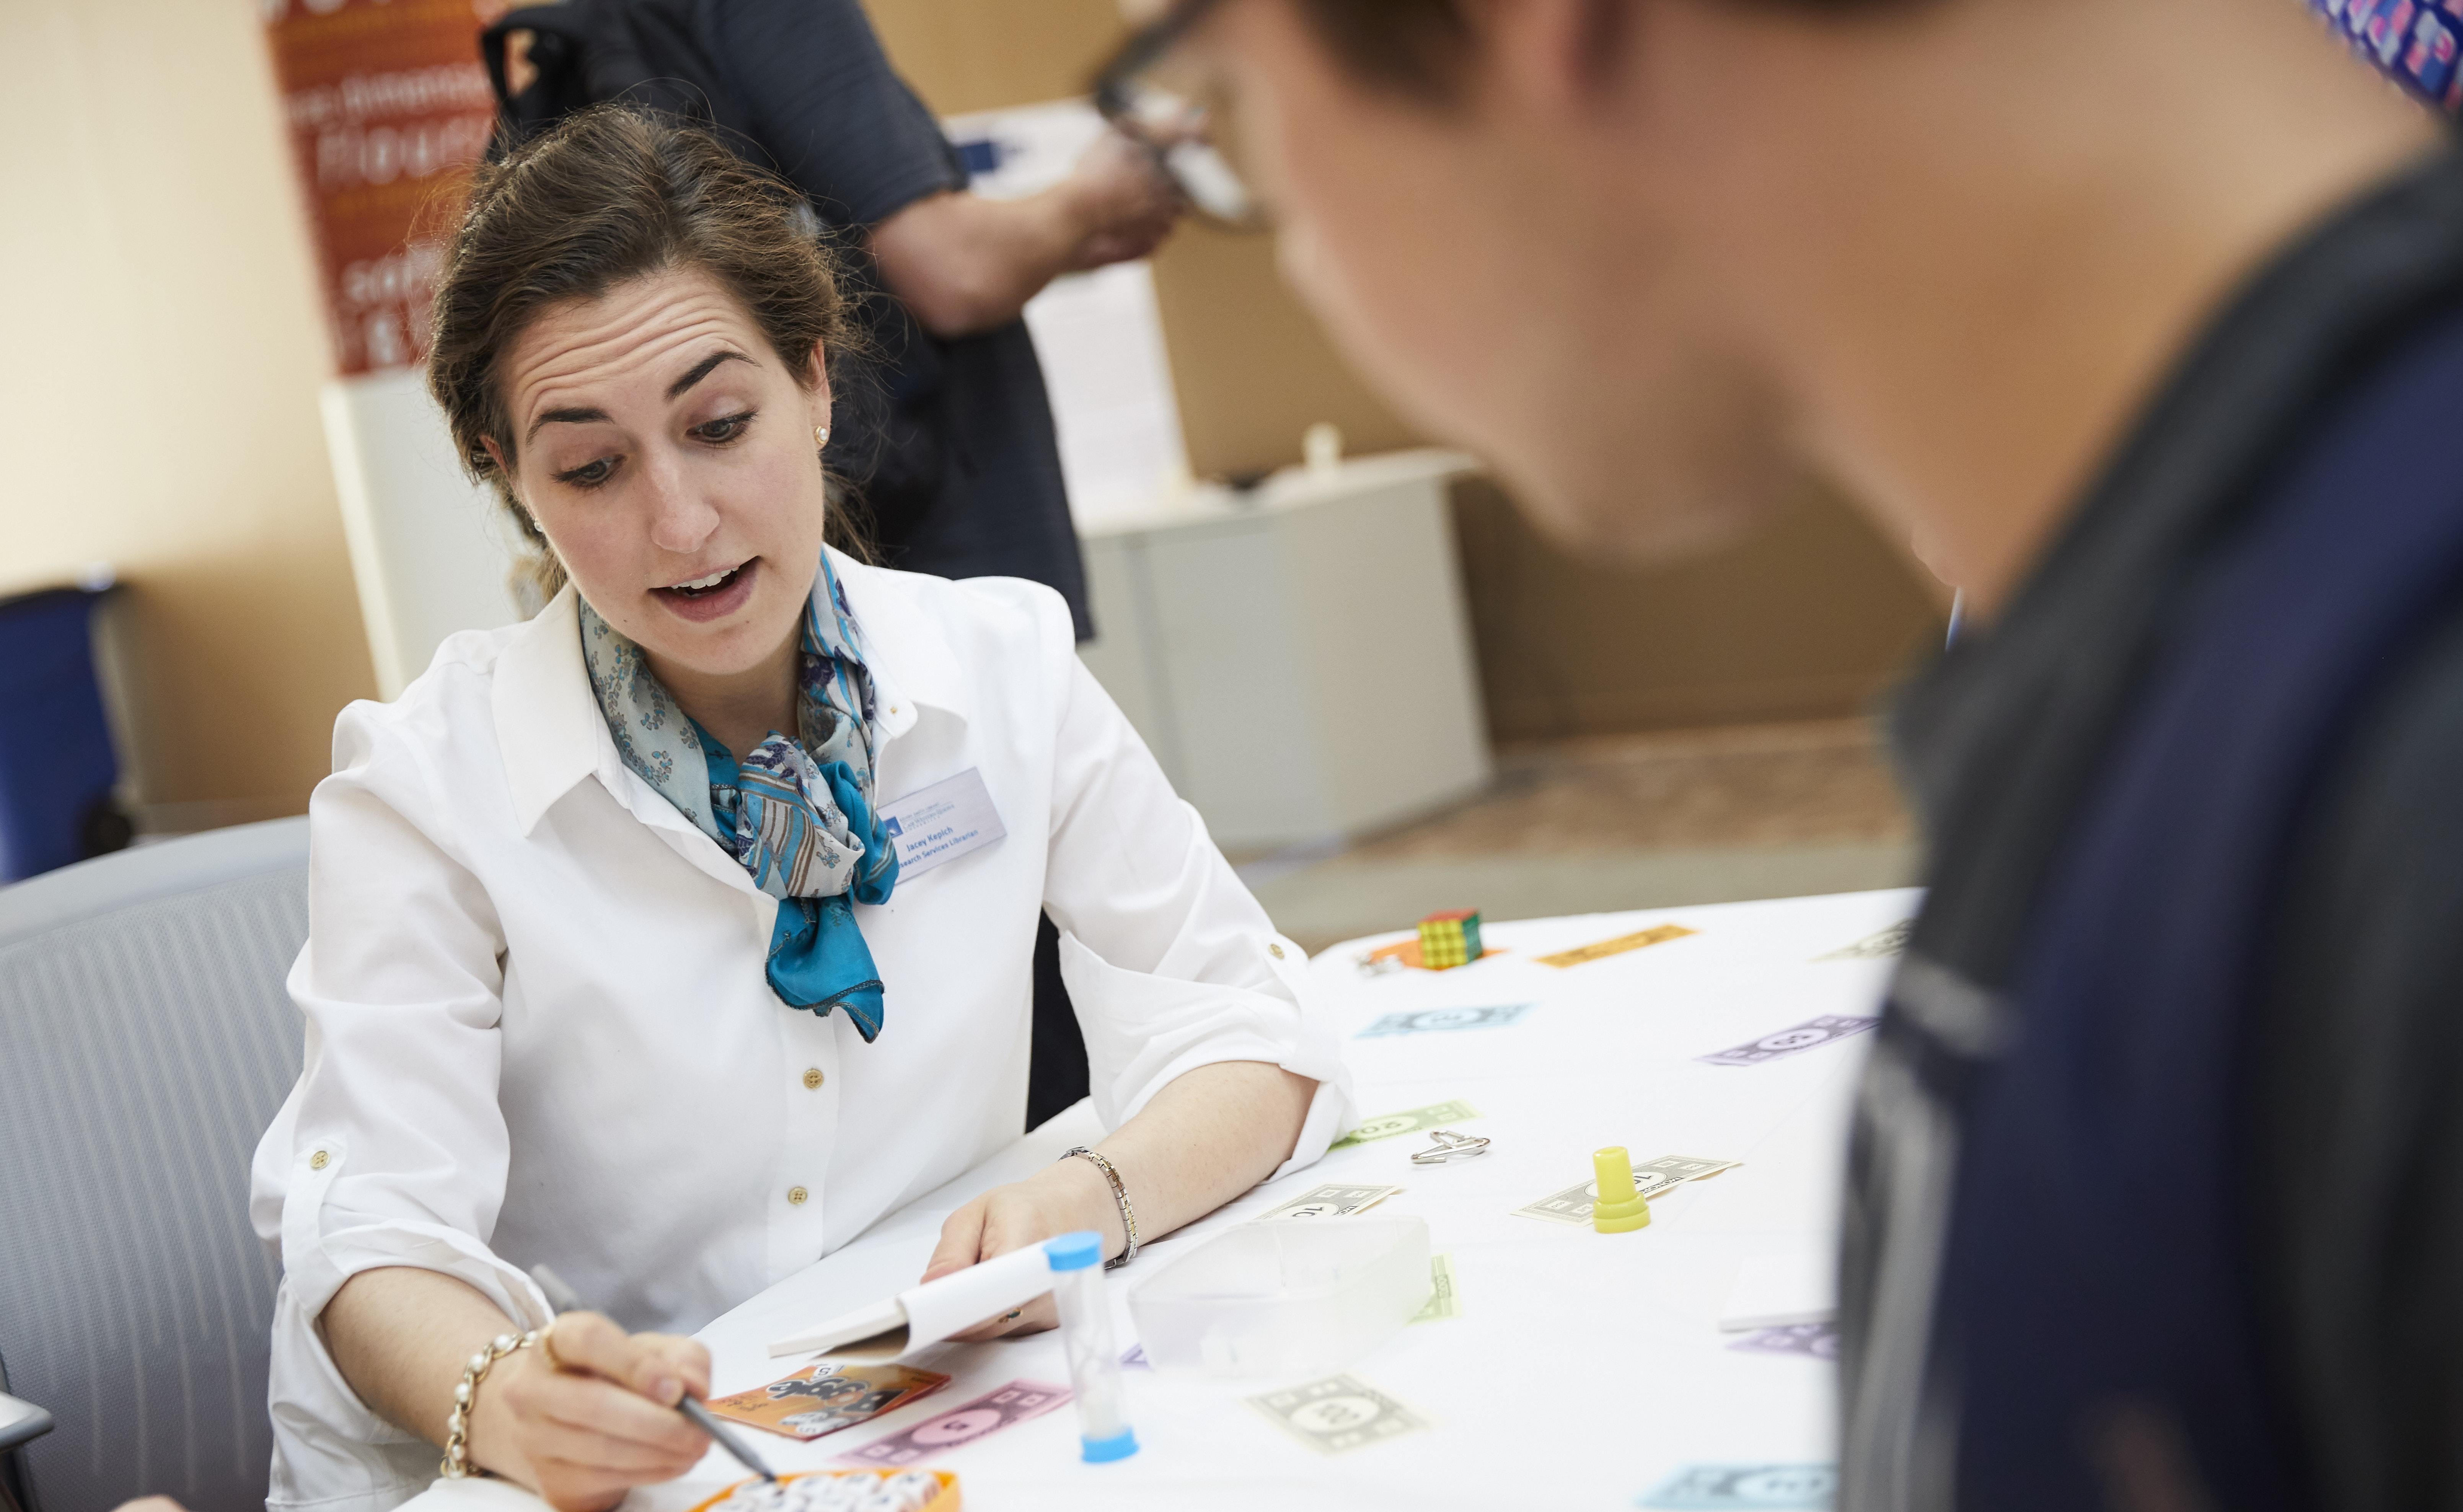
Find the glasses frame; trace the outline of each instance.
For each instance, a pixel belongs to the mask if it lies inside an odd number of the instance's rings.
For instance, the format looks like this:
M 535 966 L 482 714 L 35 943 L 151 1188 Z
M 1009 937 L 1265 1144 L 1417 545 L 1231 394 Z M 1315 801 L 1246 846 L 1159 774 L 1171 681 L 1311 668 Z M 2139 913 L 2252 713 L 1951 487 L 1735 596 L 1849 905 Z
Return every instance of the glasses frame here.
M 1170 163 L 1166 145 L 1151 139 L 1134 114 L 1136 79 L 1166 58 L 1188 35 L 1223 4 L 1225 0 L 1178 0 L 1164 14 L 1133 31 L 1095 73 L 1090 92 L 1095 107 L 1111 127 L 1148 149 L 1177 184 L 1183 182 Z M 1183 193 L 1195 212 L 1210 224 L 1232 230 L 1258 231 L 1270 227 L 1262 210 L 1243 218 L 1227 217 L 1208 209 L 1183 186 Z M 1254 204 L 1254 189 L 1244 183 L 1242 186 Z

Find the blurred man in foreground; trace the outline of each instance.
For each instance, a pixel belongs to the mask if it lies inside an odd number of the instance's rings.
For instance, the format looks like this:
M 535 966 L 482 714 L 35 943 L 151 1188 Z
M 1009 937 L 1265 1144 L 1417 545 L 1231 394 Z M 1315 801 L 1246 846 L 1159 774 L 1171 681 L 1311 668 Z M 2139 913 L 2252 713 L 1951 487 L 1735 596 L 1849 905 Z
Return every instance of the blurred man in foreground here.
M 2463 1505 L 2463 167 L 2430 121 L 2278 0 L 1187 0 L 1151 20 L 1107 75 L 1106 105 L 1130 121 L 1204 107 L 1279 214 L 1285 266 L 1364 369 L 1425 426 L 1487 453 L 1553 532 L 1640 557 L 1725 538 L 1756 519 L 1800 467 L 1835 475 L 1968 596 L 1972 632 L 1901 696 L 1895 741 L 1933 849 L 1929 895 L 1876 1040 L 1855 1129 L 1842 1280 L 1844 1508 L 2427 1508 Z

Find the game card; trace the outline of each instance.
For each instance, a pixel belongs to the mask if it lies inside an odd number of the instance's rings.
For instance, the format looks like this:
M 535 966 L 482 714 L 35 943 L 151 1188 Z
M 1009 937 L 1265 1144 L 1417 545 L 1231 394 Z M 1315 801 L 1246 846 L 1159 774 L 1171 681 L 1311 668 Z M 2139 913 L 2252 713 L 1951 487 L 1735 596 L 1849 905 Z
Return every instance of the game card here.
M 1350 1375 L 1339 1375 L 1315 1382 L 1245 1399 L 1296 1438 L 1320 1453 L 1340 1454 L 1428 1427 L 1428 1422 L 1390 1397 Z
M 823 1361 L 762 1388 L 709 1400 L 706 1405 L 716 1416 L 806 1441 L 871 1419 L 940 1389 L 950 1379 L 948 1375 L 889 1363 Z
M 1329 1147 L 1340 1148 L 1428 1130 L 1480 1116 L 1469 1103 L 1460 1099 L 1451 1100 L 1415 1110 L 1369 1118 Z
M 1711 1065 L 1747 1067 L 1795 1055 L 1869 1029 L 1880 1022 L 1877 1017 L 1824 1015 L 1716 1053 L 1695 1057 L 1698 1062 Z
M 1384 1014 L 1358 1034 L 1358 1038 L 1384 1037 L 1511 1026 L 1525 1016 L 1535 1004 L 1527 1003 L 1492 1005 L 1452 1007 L 1401 1011 Z
M 1561 969 L 1695 935 L 1700 932 L 1689 927 L 1674 924 L 1664 924 L 1658 926 L 1556 953 L 1536 958 L 1539 963 Z
M 1402 1190 L 1399 1186 L 1339 1184 L 1321 1184 L 1280 1205 L 1263 1216 L 1260 1221 L 1350 1216 L 1373 1206 Z
M 1069 1388 L 1019 1379 L 955 1409 L 838 1457 L 836 1463 L 903 1467 L 927 1456 L 941 1454 L 1048 1412 L 1071 1400 Z

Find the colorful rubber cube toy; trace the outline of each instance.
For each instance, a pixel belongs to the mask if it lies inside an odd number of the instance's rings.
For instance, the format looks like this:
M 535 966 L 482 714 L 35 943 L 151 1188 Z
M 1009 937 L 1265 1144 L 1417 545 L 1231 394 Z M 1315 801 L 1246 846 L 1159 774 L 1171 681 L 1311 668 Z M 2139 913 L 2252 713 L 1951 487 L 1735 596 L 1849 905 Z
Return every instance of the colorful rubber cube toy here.
M 1480 915 L 1475 909 L 1434 913 L 1418 923 L 1421 963 L 1426 969 L 1440 970 L 1465 965 L 1479 959 L 1483 952 L 1480 937 Z

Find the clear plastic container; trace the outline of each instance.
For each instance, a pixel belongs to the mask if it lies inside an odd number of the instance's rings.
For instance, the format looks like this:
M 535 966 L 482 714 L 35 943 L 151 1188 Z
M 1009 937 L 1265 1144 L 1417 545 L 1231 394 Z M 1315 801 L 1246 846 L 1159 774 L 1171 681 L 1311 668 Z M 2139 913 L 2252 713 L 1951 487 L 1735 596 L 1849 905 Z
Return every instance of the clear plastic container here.
M 1432 1291 L 1428 1227 L 1420 1218 L 1362 1216 L 1313 1221 L 1286 1220 L 1246 1223 L 1217 1236 L 1164 1267 L 1132 1293 L 1128 1304 L 1148 1361 L 1158 1370 L 1198 1372 L 1214 1376 L 1259 1376 L 1319 1373 L 1339 1369 L 1400 1330 L 1427 1303 Z

